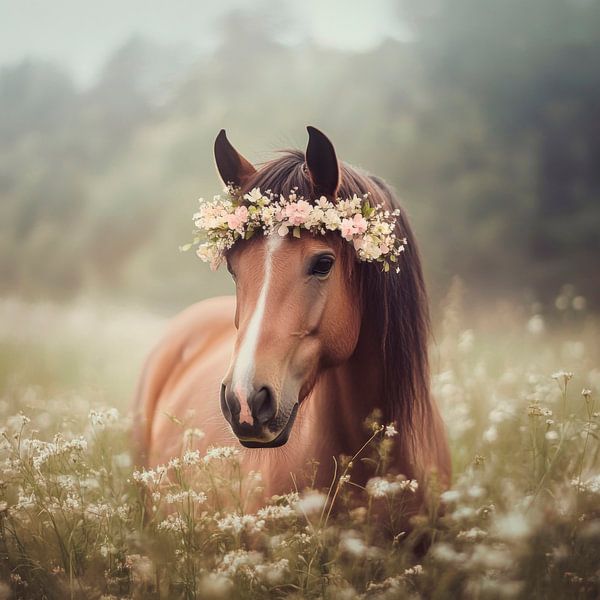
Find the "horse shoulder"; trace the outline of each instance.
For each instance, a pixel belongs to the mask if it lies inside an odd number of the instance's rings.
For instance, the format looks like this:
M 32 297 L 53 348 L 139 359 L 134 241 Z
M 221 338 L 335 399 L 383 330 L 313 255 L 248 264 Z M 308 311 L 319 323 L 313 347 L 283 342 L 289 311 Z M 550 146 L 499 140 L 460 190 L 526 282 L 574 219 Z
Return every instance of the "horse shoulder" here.
M 162 397 L 169 392 L 189 363 L 203 353 L 210 350 L 213 344 L 223 337 L 232 336 L 235 305 L 235 298 L 227 296 L 201 301 L 187 308 L 173 318 L 162 337 L 148 355 L 138 382 L 133 405 L 133 437 L 137 464 L 147 465 L 152 428 L 157 406 Z

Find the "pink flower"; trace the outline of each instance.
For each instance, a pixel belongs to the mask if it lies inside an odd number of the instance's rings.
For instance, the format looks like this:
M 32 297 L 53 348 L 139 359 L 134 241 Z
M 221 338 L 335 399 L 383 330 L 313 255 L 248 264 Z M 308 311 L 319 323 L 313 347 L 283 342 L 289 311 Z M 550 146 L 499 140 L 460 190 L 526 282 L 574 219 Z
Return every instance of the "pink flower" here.
M 355 231 L 354 223 L 352 219 L 345 218 L 341 221 L 341 225 L 340 230 L 342 237 L 347 241 L 351 241 L 354 234 L 356 230 Z
M 241 206 L 236 208 L 234 213 L 227 215 L 227 224 L 230 229 L 238 230 L 247 222 L 248 218 L 248 210 L 246 206 Z
M 285 208 L 285 214 L 291 225 L 298 226 L 306 222 L 310 215 L 312 207 L 306 200 L 300 200 L 289 204 Z
M 368 224 L 366 220 L 363 216 L 359 214 L 355 214 L 353 219 L 353 223 L 355 230 L 355 234 L 361 234 L 365 233 L 368 227 Z

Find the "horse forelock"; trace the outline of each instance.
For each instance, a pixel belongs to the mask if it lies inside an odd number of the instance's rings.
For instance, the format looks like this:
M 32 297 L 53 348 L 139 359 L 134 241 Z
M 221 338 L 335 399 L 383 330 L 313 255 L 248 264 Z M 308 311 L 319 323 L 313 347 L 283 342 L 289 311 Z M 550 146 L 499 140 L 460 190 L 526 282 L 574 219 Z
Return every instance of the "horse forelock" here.
M 355 283 L 357 298 L 363 308 L 363 324 L 380 344 L 381 355 L 373 358 L 381 363 L 383 396 L 381 408 L 385 422 L 394 422 L 399 432 L 399 440 L 408 454 L 416 456 L 418 442 L 427 437 L 432 418 L 432 410 L 429 387 L 428 342 L 429 334 L 429 316 L 427 296 L 418 248 L 406 214 L 394 192 L 383 180 L 344 163 L 340 163 L 340 184 L 337 193 L 339 197 L 368 194 L 372 204 L 400 210 L 396 226 L 396 235 L 408 241 L 406 250 L 399 259 L 399 274 L 393 269 L 384 273 L 378 263 L 359 263 L 354 259 L 353 248 L 348 244 L 339 244 L 344 250 L 342 263 L 349 279 Z M 287 194 L 295 189 L 299 196 L 314 198 L 314 190 L 305 166 L 305 154 L 298 150 L 284 150 L 277 158 L 264 164 L 246 183 L 242 192 L 246 192 L 256 187 L 278 194 Z

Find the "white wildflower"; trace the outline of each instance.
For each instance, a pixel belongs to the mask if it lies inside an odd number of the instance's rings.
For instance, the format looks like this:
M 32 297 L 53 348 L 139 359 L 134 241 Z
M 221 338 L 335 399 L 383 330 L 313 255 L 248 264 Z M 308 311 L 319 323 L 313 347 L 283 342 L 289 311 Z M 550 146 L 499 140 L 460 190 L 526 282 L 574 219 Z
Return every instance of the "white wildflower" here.
M 188 529 L 187 523 L 180 516 L 176 514 L 169 514 L 166 519 L 162 520 L 157 526 L 157 530 L 160 531 L 182 534 L 186 533 Z
M 295 503 L 294 507 L 298 513 L 308 515 L 320 512 L 327 501 L 327 496 L 317 491 L 309 491 L 299 498 Z
M 243 531 L 247 531 L 250 533 L 254 533 L 260 531 L 264 528 L 265 521 L 253 514 L 241 515 L 233 513 L 234 514 L 229 514 L 217 521 L 217 528 L 221 531 L 237 535 Z
M 109 408 L 105 409 L 99 410 L 92 409 L 89 413 L 89 419 L 93 427 L 100 430 L 108 427 L 118 422 L 120 418 L 119 411 L 115 408 Z
M 397 476 L 394 480 L 390 480 L 379 477 L 372 478 L 367 482 L 366 489 L 367 493 L 373 497 L 378 498 L 388 496 L 392 496 L 404 491 L 408 491 L 412 493 L 416 492 L 418 488 L 418 482 L 415 480 L 407 480 L 402 476 Z
M 207 501 L 207 496 L 203 493 L 192 490 L 183 490 L 178 492 L 168 493 L 165 496 L 165 502 L 168 504 L 172 504 L 185 502 L 189 502 L 193 504 L 201 504 Z
M 384 435 L 387 437 L 392 437 L 397 435 L 399 433 L 396 429 L 394 424 L 393 423 L 388 425 L 385 428 Z
M 221 447 L 211 447 L 207 450 L 206 454 L 203 459 L 204 463 L 209 463 L 215 460 L 223 460 L 235 458 L 239 455 L 239 451 L 237 448 L 230 446 L 225 446 Z

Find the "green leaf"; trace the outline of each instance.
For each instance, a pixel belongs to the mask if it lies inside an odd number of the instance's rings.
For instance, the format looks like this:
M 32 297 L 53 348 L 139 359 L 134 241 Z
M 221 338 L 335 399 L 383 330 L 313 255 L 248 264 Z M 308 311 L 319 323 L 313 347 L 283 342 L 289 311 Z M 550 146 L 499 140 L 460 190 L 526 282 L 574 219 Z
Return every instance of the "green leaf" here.
M 299 226 L 297 226 L 293 228 L 293 237 L 296 238 L 300 238 L 301 236 L 301 231 Z
M 250 228 L 246 230 L 245 234 L 244 239 L 248 240 L 249 239 L 254 235 L 255 231 L 253 228 Z
M 185 252 L 190 250 L 192 246 L 192 243 L 188 243 L 179 247 L 179 249 L 181 252 Z

